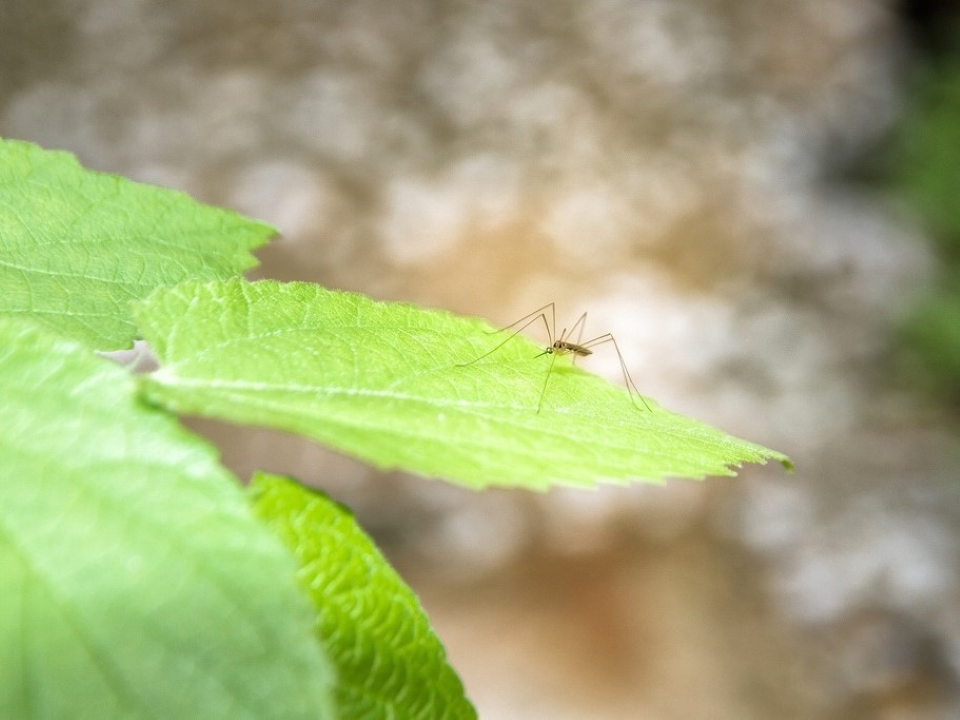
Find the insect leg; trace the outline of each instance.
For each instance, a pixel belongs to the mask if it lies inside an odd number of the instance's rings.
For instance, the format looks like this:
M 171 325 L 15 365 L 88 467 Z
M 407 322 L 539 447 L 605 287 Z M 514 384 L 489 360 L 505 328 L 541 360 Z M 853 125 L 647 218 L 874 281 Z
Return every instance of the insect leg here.
M 639 398 L 648 411 L 652 410 L 644 397 L 637 388 L 630 375 L 623 357 L 615 338 L 610 332 L 582 343 L 582 347 L 588 348 L 609 342 L 611 342 L 615 348 L 627 388 L 632 401 L 635 407 L 639 408 L 633 398 L 634 392 Z
M 570 334 L 572 335 L 577 329 L 579 325 L 579 330 L 577 337 L 576 344 L 581 345 L 582 336 L 585 328 L 585 323 L 587 315 L 585 311 L 571 328 Z M 577 354 L 573 353 L 572 364 L 576 365 Z
M 542 307 L 522 317 L 516 321 L 506 326 L 494 331 L 490 331 L 486 334 L 494 334 L 506 331 L 523 323 L 521 330 L 537 319 L 538 317 L 542 316 L 549 335 L 552 342 L 552 333 L 555 326 L 555 302 L 550 302 Z M 552 324 L 547 322 L 545 311 L 550 307 L 551 317 L 553 320 Z M 524 322 L 530 319 L 530 322 Z
M 494 334 L 506 331 L 519 325 L 521 326 L 500 343 L 490 350 L 471 361 L 464 363 L 457 363 L 461 367 L 473 364 L 495 352 L 521 332 L 539 319 L 543 320 L 550 342 L 551 347 L 553 343 L 553 331 L 555 327 L 555 311 L 554 303 L 551 302 L 541 308 L 498 330 L 486 334 Z M 545 311 L 549 307 L 551 311 L 551 317 L 554 322 L 553 326 L 548 322 Z
M 580 329 L 577 337 L 576 344 L 581 345 L 582 336 L 584 331 L 585 325 L 585 321 L 587 317 L 587 313 L 585 311 L 571 328 L 571 335 L 577 329 L 578 325 Z
M 558 353 L 551 353 L 551 359 L 540 396 L 538 401 L 537 414 L 540 413 L 542 405 L 555 361 Z

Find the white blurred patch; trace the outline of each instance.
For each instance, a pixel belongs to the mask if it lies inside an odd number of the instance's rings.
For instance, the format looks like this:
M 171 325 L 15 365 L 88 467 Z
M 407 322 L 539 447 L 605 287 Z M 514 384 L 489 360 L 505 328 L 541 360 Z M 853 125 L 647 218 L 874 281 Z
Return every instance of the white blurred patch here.
M 463 501 L 459 490 L 457 496 L 460 501 L 447 507 L 438 524 L 416 537 L 416 545 L 422 555 L 432 563 L 444 567 L 449 576 L 464 580 L 477 580 L 487 573 L 506 566 L 518 556 L 531 540 L 533 535 L 528 516 L 523 505 L 517 503 L 511 494 L 502 492 L 488 492 L 481 495 L 471 495 L 468 503 Z
M 237 176 L 230 194 L 230 205 L 251 216 L 275 225 L 288 237 L 302 237 L 315 227 L 328 221 L 333 213 L 335 200 L 333 192 L 325 178 L 304 165 L 293 161 L 277 160 L 247 167 Z
M 641 483 L 628 487 L 602 486 L 590 491 L 572 488 L 555 488 L 540 503 L 545 534 L 551 547 L 570 554 L 581 554 L 597 552 L 608 548 L 621 537 L 624 530 L 633 535 L 658 542 L 668 543 L 687 531 L 703 510 L 704 486 L 687 481 L 667 481 L 660 483 Z
M 704 8 L 695 4 L 674 2 L 670 0 L 648 0 L 644 2 L 629 0 L 598 0 L 590 3 L 581 15 L 587 35 L 593 42 L 595 51 L 604 58 L 604 64 L 615 74 L 643 76 L 652 84 L 662 84 L 680 87 L 705 80 L 725 67 L 727 48 L 723 34 Z
M 377 87 L 370 85 L 369 78 L 357 73 L 352 74 L 324 68 L 313 73 L 310 77 L 296 84 L 295 92 L 287 94 L 288 104 L 282 110 L 282 123 L 309 145 L 333 160 L 345 162 L 356 162 L 368 154 L 377 138 L 377 127 L 384 119 L 383 109 L 377 105 Z
M 627 500 L 621 511 L 622 523 L 637 534 L 657 542 L 669 543 L 681 537 L 701 516 L 706 509 L 706 485 L 688 481 L 667 480 L 664 484 L 639 484 L 631 488 Z
M 383 248 L 389 259 L 399 264 L 412 264 L 426 260 L 454 246 L 469 233 L 485 233 L 515 218 L 519 198 L 518 167 L 497 156 L 476 155 L 450 167 L 442 176 L 432 179 L 403 176 L 394 179 L 385 190 L 384 211 L 380 224 L 380 236 Z
M 587 491 L 568 488 L 557 488 L 544 498 L 542 505 L 544 521 L 544 532 L 552 547 L 566 553 L 592 553 L 607 547 L 616 535 L 615 521 L 623 502 L 624 490 L 615 488 L 599 488 L 593 491 Z
M 929 515 L 891 512 L 882 508 L 876 498 L 865 497 L 840 516 L 831 526 L 817 530 L 798 547 L 791 560 L 778 566 L 776 586 L 793 614 L 803 620 L 813 622 L 834 620 L 850 608 L 883 604 L 914 611 L 941 596 L 953 585 L 953 572 L 958 558 L 948 530 Z
M 553 241 L 558 250 L 564 257 L 577 259 L 592 266 L 607 266 L 613 257 L 621 255 L 624 248 L 624 235 L 631 225 L 633 211 L 624 195 L 603 184 L 597 184 L 591 187 L 573 187 L 552 198 L 541 227 Z
M 423 89 L 437 106 L 443 109 L 450 119 L 461 126 L 470 126 L 500 115 L 508 102 L 517 95 L 521 83 L 521 68 L 518 64 L 515 52 L 511 53 L 506 40 L 488 35 L 477 27 L 462 24 L 458 30 L 446 37 L 446 44 L 428 59 L 420 75 L 420 82 Z
M 77 92 L 77 87 L 67 82 L 39 82 L 15 94 L 7 101 L 5 112 L 0 120 L 4 136 L 26 138 L 47 148 L 82 148 L 85 156 L 99 168 L 112 167 L 117 161 L 121 150 L 102 136 L 97 117 L 99 106 L 104 99 L 100 94 Z
M 802 543 L 815 528 L 813 499 L 808 488 L 794 483 L 787 479 L 777 482 L 765 477 L 760 481 L 749 482 L 741 481 L 744 492 L 742 496 L 743 504 L 739 506 L 739 512 L 728 518 L 728 526 L 723 529 L 725 534 L 746 543 L 759 552 L 770 554 L 786 551 Z

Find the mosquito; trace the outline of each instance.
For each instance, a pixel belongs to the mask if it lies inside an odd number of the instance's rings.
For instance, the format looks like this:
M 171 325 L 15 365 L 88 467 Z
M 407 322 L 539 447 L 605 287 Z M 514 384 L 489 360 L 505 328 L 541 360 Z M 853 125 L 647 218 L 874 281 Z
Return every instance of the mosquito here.
M 542 320 L 548 336 L 549 344 L 536 358 L 547 355 L 552 357 L 538 402 L 537 411 L 539 415 L 557 356 L 572 355 L 574 363 L 578 357 L 585 357 L 593 354 L 593 347 L 607 343 L 612 343 L 617 354 L 626 387 L 632 403 L 636 409 L 641 410 L 633 395 L 638 397 L 647 411 L 652 411 L 649 405 L 632 380 L 616 340 L 612 333 L 607 333 L 582 342 L 587 313 L 583 313 L 570 329 L 569 334 L 565 327 L 558 337 L 556 333 L 555 303 L 551 302 L 505 327 L 487 334 L 496 334 L 516 328 L 509 336 L 489 351 L 469 362 L 461 364 L 461 367 L 471 365 L 492 354 L 538 320 Z M 577 334 L 576 342 L 568 339 Z M 550 316 L 548 321 L 547 310 Z

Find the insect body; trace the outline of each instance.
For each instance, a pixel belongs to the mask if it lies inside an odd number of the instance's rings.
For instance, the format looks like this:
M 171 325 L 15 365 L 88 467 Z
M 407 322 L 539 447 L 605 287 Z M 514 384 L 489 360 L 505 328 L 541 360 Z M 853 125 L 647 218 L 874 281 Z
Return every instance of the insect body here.
M 545 349 L 544 354 L 550 354 L 557 353 L 558 355 L 567 354 L 573 354 L 577 356 L 587 356 L 592 354 L 592 351 L 581 345 L 563 340 L 556 340 L 552 345 Z
M 647 410 L 652 410 L 631 378 L 621 353 L 614 337 L 610 332 L 586 341 L 581 340 L 586 321 L 587 313 L 583 313 L 568 333 L 565 327 L 558 337 L 555 332 L 555 304 L 552 302 L 494 333 L 501 333 L 520 326 L 500 343 L 490 350 L 472 361 L 461 366 L 473 364 L 495 352 L 518 334 L 538 320 L 542 320 L 550 342 L 545 349 L 535 357 L 550 355 L 551 360 L 538 402 L 537 413 L 540 412 L 556 357 L 560 355 L 572 355 L 574 360 L 578 357 L 584 357 L 593 354 L 592 348 L 605 343 L 612 343 L 617 354 L 627 389 L 632 403 L 639 410 L 634 394 L 638 397 Z M 576 343 L 569 339 L 576 332 L 578 337 Z M 548 309 L 550 316 L 548 321 L 547 314 Z

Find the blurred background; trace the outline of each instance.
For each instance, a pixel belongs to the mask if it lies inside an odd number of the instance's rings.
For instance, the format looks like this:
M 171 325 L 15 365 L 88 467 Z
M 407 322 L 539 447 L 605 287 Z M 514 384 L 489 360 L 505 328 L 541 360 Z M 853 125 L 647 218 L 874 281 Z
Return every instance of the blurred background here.
M 834 0 L 489 0 L 485 2 L 296 0 L 170 3 L 159 0 L 0 0 L 0 134 L 73 151 L 86 166 L 180 189 L 276 224 L 284 234 L 262 253 L 257 276 L 302 280 L 509 322 L 552 300 L 568 325 L 586 309 L 595 333 L 615 332 L 638 387 L 664 405 L 792 455 L 798 472 L 750 467 L 738 477 L 585 491 L 471 493 L 440 482 L 373 471 L 359 463 L 283 434 L 191 422 L 221 446 L 226 462 L 244 478 L 255 468 L 292 474 L 350 504 L 421 597 L 484 720 L 831 718 L 900 720 L 960 718 L 960 249 L 960 11 L 954 2 Z M 621 383 L 616 354 L 596 353 L 586 367 Z

